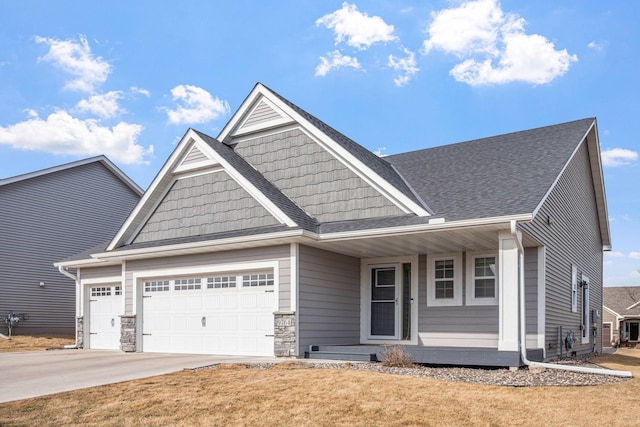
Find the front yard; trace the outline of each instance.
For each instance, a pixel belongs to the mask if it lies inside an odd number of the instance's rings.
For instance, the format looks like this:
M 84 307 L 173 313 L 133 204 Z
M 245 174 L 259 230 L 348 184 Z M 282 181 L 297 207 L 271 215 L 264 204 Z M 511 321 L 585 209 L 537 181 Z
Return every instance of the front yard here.
M 640 390 L 640 349 L 619 349 L 616 354 L 599 357 L 596 362 L 606 367 L 632 371 L 636 378 L 621 383 L 596 386 L 534 387 L 513 387 L 458 383 L 364 371 L 337 369 L 305 369 L 303 364 L 287 363 L 268 369 L 253 369 L 236 365 L 228 365 L 213 369 L 191 371 L 64 393 L 0 405 L 0 426 L 60 425 L 113 426 L 164 425 L 330 426 L 409 425 L 563 425 L 567 426 L 612 425 L 636 425 L 638 417 L 634 410 Z

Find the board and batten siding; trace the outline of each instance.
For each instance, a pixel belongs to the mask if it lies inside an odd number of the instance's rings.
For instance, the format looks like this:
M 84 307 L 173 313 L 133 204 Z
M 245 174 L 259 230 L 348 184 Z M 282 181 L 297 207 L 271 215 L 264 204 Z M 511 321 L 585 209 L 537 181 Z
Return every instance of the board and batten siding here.
M 0 187 L 0 316 L 10 311 L 29 314 L 29 319 L 21 322 L 13 332 L 17 334 L 75 334 L 75 285 L 73 281 L 60 273 L 52 264 L 77 254 L 111 239 L 138 201 L 140 196 L 109 170 L 103 163 L 97 161 L 14 182 Z M 44 287 L 39 286 L 40 281 L 44 283 Z
M 177 180 L 136 237 L 134 243 L 145 242 L 226 232 L 279 224 L 275 218 L 223 170 Z
M 135 274 L 144 274 L 149 271 L 160 270 L 183 269 L 187 271 L 178 277 L 194 277 L 188 273 L 188 267 L 211 267 L 268 261 L 277 261 L 279 266 L 278 281 L 279 311 L 290 311 L 290 276 L 291 272 L 290 251 L 288 244 L 268 247 L 247 249 L 199 254 L 164 257 L 127 261 L 125 277 L 125 314 L 129 315 L 134 313 L 133 288 L 135 284 L 133 280 Z M 229 272 L 242 273 L 241 268 L 228 270 Z
M 319 249 L 301 245 L 299 251 L 298 273 L 299 271 L 298 288 L 299 297 L 298 304 L 298 339 L 300 356 L 309 349 L 309 345 L 352 345 L 360 343 L 360 259 L 350 257 Z
M 235 151 L 299 206 L 320 222 L 326 222 L 398 215 L 404 214 L 401 210 L 299 129 L 292 129 L 252 139 L 242 140 L 235 145 Z
M 579 280 L 584 274 L 590 278 L 591 285 L 589 289 L 590 309 L 598 309 L 602 317 L 602 263 L 603 259 L 602 244 L 596 207 L 595 194 L 591 173 L 588 152 L 585 139 L 581 144 L 555 186 L 531 223 L 521 224 L 522 229 L 544 245 L 546 249 L 545 258 L 545 314 L 547 359 L 557 357 L 567 332 L 571 330 L 577 339 L 572 350 L 585 353 L 591 351 L 594 345 L 592 337 L 589 344 L 580 344 L 582 295 L 578 287 L 578 312 L 571 311 L 571 274 L 572 264 L 577 267 Z M 599 326 L 597 338 L 595 344 L 597 351 L 601 351 L 601 327 Z M 559 337 L 559 327 L 563 327 L 563 336 Z

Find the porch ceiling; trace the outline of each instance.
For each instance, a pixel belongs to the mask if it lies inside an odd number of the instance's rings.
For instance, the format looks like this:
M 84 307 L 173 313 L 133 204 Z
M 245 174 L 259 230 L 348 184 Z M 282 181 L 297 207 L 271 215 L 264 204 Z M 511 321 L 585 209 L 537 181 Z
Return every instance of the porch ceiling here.
M 391 233 L 377 236 L 353 238 L 349 237 L 335 238 L 324 238 L 309 245 L 339 253 L 359 258 L 382 257 L 417 254 L 471 251 L 494 250 L 498 249 L 498 232 L 509 229 L 509 224 L 501 224 L 484 225 L 480 227 L 469 227 L 457 229 L 414 233 Z

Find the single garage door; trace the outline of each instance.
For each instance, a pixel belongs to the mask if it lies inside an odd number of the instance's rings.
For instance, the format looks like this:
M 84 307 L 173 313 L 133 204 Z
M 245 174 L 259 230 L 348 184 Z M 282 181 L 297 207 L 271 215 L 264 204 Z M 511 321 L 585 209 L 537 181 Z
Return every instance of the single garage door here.
M 107 285 L 93 286 L 89 288 L 89 339 L 88 348 L 97 349 L 119 349 L 120 343 L 120 322 L 119 315 L 122 311 L 122 298 L 121 285 Z
M 274 276 L 272 272 L 261 271 L 182 278 L 165 278 L 143 281 L 143 326 L 142 347 L 144 352 L 188 353 L 197 354 L 247 355 L 274 356 L 274 326 L 273 313 L 277 307 L 274 290 Z

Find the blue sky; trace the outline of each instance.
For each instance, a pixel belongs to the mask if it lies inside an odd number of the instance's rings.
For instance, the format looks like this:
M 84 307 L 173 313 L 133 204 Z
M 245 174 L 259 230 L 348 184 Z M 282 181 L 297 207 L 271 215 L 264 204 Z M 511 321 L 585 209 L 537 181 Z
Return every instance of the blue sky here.
M 512 0 L 358 1 L 187 1 L 183 2 L 129 1 L 0 1 L 0 179 L 104 153 L 145 189 L 189 126 L 215 137 L 258 80 L 374 152 L 391 154 L 590 117 L 598 118 L 613 245 L 613 251 L 605 255 L 605 285 L 640 285 L 640 143 L 637 138 L 640 130 L 640 28 L 636 21 L 640 13 L 640 2 L 630 0 L 612 1 L 572 0 L 524 2 Z

